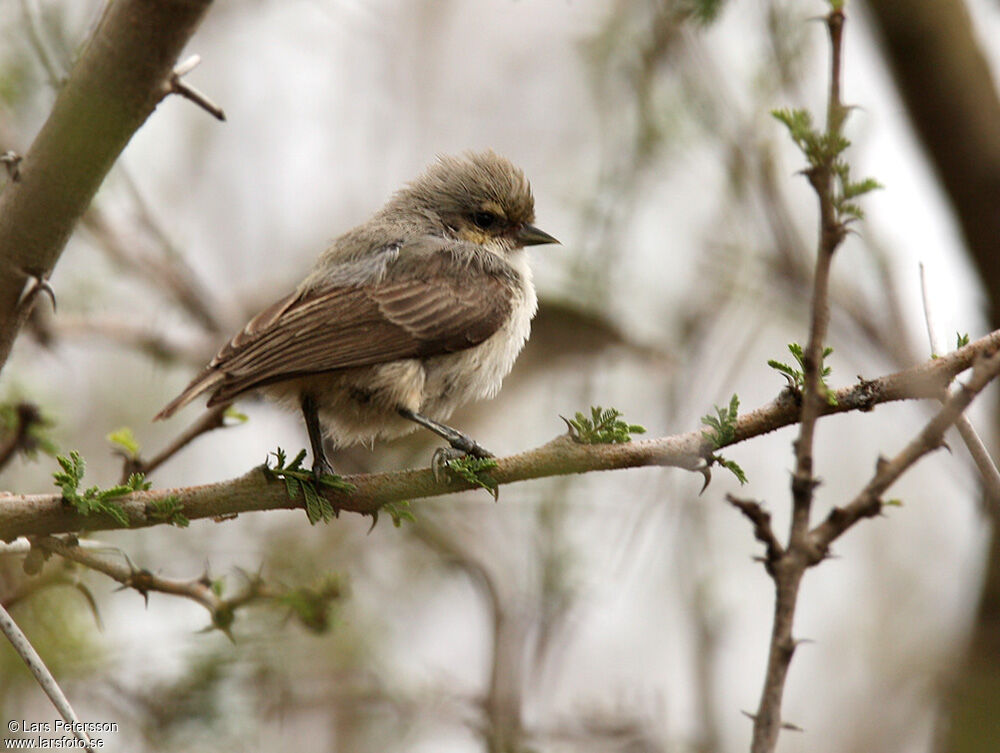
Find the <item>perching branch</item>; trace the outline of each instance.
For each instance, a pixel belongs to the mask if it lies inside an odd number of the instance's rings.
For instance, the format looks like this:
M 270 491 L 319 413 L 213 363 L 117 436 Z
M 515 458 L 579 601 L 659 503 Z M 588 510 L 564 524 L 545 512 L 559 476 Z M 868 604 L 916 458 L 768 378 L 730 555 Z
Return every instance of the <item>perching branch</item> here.
M 19 166 L 19 181 L 9 181 L 0 195 L 0 369 L 7 362 L 14 340 L 30 313 L 31 305 L 19 305 L 26 285 L 49 277 L 74 227 L 125 145 L 171 88 L 171 77 L 178 57 L 201 20 L 211 0 L 122 0 L 109 4 L 55 100 L 50 115 Z
M 563 435 L 538 448 L 498 460 L 488 474 L 500 485 L 543 477 L 645 466 L 660 466 L 693 469 L 704 467 L 704 459 L 720 448 L 700 429 L 681 434 L 618 444 L 580 444 Z M 302 508 L 302 498 L 289 499 L 284 484 L 271 481 L 259 467 L 236 479 L 201 486 L 133 492 L 116 498 L 132 529 L 167 523 L 154 507 L 173 497 L 183 515 L 190 520 L 208 518 L 227 519 L 243 512 Z M 953 352 L 907 370 L 833 391 L 837 405 L 823 404 L 822 415 L 855 411 L 870 411 L 881 402 L 939 397 L 954 377 L 971 366 L 979 355 L 1000 350 L 1000 329 Z M 467 490 L 473 485 L 456 479 L 436 481 L 430 469 L 416 469 L 387 473 L 344 477 L 357 488 L 353 493 L 325 492 L 330 502 L 341 510 L 373 516 L 385 503 L 423 498 Z M 9 541 L 24 535 L 40 535 L 89 530 L 112 530 L 119 527 L 113 520 L 97 515 L 83 516 L 68 508 L 58 494 L 10 495 L 0 499 L 0 540 Z M 722 447 L 738 443 L 798 422 L 800 410 L 796 396 L 786 390 L 771 402 L 737 418 L 732 437 Z

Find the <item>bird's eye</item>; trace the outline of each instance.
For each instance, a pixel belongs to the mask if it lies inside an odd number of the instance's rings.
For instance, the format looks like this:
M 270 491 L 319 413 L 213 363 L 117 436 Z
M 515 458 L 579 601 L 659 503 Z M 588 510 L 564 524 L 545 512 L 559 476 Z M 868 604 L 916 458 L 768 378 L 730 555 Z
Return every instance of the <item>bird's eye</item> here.
M 480 211 L 472 214 L 471 218 L 474 224 L 481 229 L 486 230 L 490 229 L 496 225 L 498 218 L 496 215 L 490 212 Z

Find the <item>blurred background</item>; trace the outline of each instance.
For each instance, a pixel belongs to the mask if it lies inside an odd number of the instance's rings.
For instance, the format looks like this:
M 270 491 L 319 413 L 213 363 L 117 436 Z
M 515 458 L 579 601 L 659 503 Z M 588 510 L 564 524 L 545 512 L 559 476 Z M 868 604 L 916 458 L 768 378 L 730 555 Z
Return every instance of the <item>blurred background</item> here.
M 204 61 L 187 79 L 226 109 L 224 125 L 177 96 L 165 101 L 128 146 L 52 275 L 59 313 L 43 301 L 5 370 L 0 399 L 36 403 L 54 423 L 46 433 L 63 453 L 76 448 L 89 462 L 87 484 L 113 485 L 123 466 L 105 435 L 126 425 L 151 456 L 200 414 L 200 405 L 155 426 L 149 419 L 250 315 L 293 288 L 329 241 L 365 218 L 438 155 L 492 147 L 522 167 L 532 182 L 539 225 L 564 243 L 531 251 L 542 303 L 530 341 L 498 399 L 463 410 L 452 422 L 501 455 L 533 448 L 565 430 L 560 418 L 595 405 L 612 406 L 656 436 L 690 431 L 735 392 L 746 410 L 770 401 L 786 383 L 766 359 L 788 360 L 787 343 L 804 341 L 818 215 L 800 156 L 769 110 L 803 106 L 824 118 L 829 49 L 819 0 L 639 1 L 503 0 L 232 0 L 214 6 L 188 49 Z M 504 487 L 496 504 L 484 491 L 413 503 L 416 521 L 398 528 L 352 515 L 312 528 L 301 512 L 274 512 L 96 537 L 164 577 L 195 577 L 206 567 L 233 591 L 258 570 L 269 583 L 302 588 L 334 575 L 350 587 L 325 618 L 308 622 L 266 603 L 239 611 L 231 643 L 196 604 L 154 593 L 149 599 L 52 559 L 38 578 L 25 577 L 17 558 L 0 559 L 0 596 L 60 679 L 82 719 L 120 723 L 109 749 L 136 751 L 729 751 L 747 750 L 765 664 L 774 595 L 749 526 L 723 501 L 727 491 L 765 501 L 782 533 L 787 526 L 793 430 L 786 429 L 727 450 L 750 477 L 746 488 L 721 469 L 700 498 L 701 476 L 674 469 L 645 469 L 544 480 Z M 992 0 L 870 0 L 848 4 L 844 77 L 853 176 L 877 178 L 886 188 L 862 200 L 866 215 L 834 260 L 830 383 L 837 387 L 914 365 L 929 356 L 918 268 L 926 265 L 934 323 L 948 340 L 1000 326 L 1000 107 L 991 71 L 1000 65 L 1000 7 Z M 806 731 L 783 733 L 781 751 L 994 751 L 1000 748 L 1000 561 L 972 462 L 955 434 L 951 452 L 930 456 L 891 490 L 905 504 L 851 530 L 804 582 L 795 634 L 810 641 L 795 656 L 787 687 L 783 717 Z M 26 152 L 102 3 L 5 0 L 0 5 L 0 149 Z M 817 435 L 817 516 L 855 496 L 879 457 L 896 453 L 931 415 L 934 405 L 907 404 L 825 419 Z M 250 419 L 203 437 L 149 477 L 158 488 L 205 483 L 241 475 L 280 445 L 293 453 L 307 442 L 299 417 L 247 398 L 238 406 Z M 0 708 L 7 719 L 52 720 L 55 715 L 15 653 L 0 644 Z M 427 465 L 436 443 L 424 432 L 407 440 L 335 454 L 338 471 L 359 472 Z M 16 492 L 51 492 L 55 460 L 41 453 L 6 465 L 0 485 Z M 992 438 L 997 415 L 988 394 L 972 413 L 980 432 Z

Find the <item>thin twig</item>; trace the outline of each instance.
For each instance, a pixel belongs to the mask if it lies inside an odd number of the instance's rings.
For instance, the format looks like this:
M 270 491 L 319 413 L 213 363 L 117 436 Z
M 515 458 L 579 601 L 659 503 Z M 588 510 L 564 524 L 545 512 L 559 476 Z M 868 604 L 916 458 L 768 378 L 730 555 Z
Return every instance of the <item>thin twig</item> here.
M 192 424 L 180 434 L 159 453 L 149 460 L 145 461 L 138 457 L 133 458 L 125 457 L 121 483 L 125 483 L 132 473 L 141 473 L 147 476 L 194 440 L 204 434 L 220 428 L 226 428 L 225 415 L 232 403 L 227 403 L 220 405 L 214 406 L 205 412 Z
M 943 434 L 963 413 L 972 401 L 1000 372 L 1000 350 L 982 358 L 974 365 L 971 379 L 948 397 L 941 408 L 922 430 L 897 456 L 890 460 L 879 459 L 875 474 L 862 491 L 846 506 L 834 508 L 823 523 L 817 525 L 810 535 L 813 548 L 820 556 L 824 555 L 831 543 L 861 518 L 876 516 L 882 509 L 881 495 L 910 467 L 923 456 L 943 446 Z
M 766 545 L 766 555 L 764 561 L 765 567 L 769 574 L 773 574 L 774 565 L 780 559 L 784 552 L 783 548 L 776 536 L 771 525 L 771 516 L 759 502 L 738 498 L 731 494 L 726 494 L 726 500 L 740 511 L 753 525 L 755 538 Z
M 982 477 L 984 492 L 993 517 L 1000 522 L 1000 471 L 967 415 L 963 413 L 955 422 L 955 426 L 968 449 Z M 934 326 L 929 292 L 927 284 L 924 264 L 919 263 L 922 298 L 926 324 L 932 357 L 940 353 L 946 352 L 946 348 L 942 342 Z
M 245 586 L 241 591 L 228 598 L 221 598 L 214 589 L 212 581 L 207 572 L 196 578 L 184 580 L 164 578 L 147 570 L 134 567 L 126 556 L 124 563 L 99 555 L 91 549 L 78 546 L 77 542 L 50 536 L 34 539 L 33 545 L 90 569 L 108 576 L 126 588 L 134 589 L 146 599 L 151 591 L 187 598 L 203 606 L 210 614 L 213 626 L 227 632 L 236 609 L 252 601 L 273 596 L 258 576 L 249 577 Z
M 21 0 L 22 12 L 28 34 L 27 35 L 33 49 L 53 89 L 57 89 L 61 84 L 65 76 L 65 66 L 58 66 L 50 53 L 42 35 L 37 16 L 39 11 L 31 0 Z
M 81 338 L 97 337 L 127 349 L 135 350 L 163 363 L 177 363 L 200 368 L 212 352 L 214 344 L 207 337 L 199 335 L 187 343 L 154 330 L 148 324 L 115 316 L 62 314 L 57 318 L 41 315 L 36 311 L 30 322 L 31 333 L 45 347 L 56 344 L 61 338 L 78 343 Z
M 224 330 L 220 318 L 204 287 L 197 279 L 166 233 L 154 219 L 148 206 L 135 185 L 124 170 L 125 182 L 129 189 L 136 207 L 138 220 L 159 246 L 162 252 L 162 259 L 147 253 L 137 253 L 132 244 L 123 240 L 119 232 L 98 206 L 91 206 L 82 218 L 82 224 L 99 243 L 99 248 L 115 262 L 130 272 L 150 283 L 156 291 L 163 291 L 196 321 L 211 333 L 218 333 Z
M 87 751 L 94 751 L 90 738 L 80 727 L 79 719 L 62 690 L 30 642 L 11 617 L 4 607 L 0 604 L 0 629 L 23 660 L 64 721 L 70 726 L 74 736 L 84 744 Z

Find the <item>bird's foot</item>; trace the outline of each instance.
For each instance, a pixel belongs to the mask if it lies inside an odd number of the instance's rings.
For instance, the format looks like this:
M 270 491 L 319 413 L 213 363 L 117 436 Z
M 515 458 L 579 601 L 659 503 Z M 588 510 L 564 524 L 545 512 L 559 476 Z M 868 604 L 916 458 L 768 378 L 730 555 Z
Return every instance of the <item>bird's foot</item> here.
M 337 474 L 325 456 L 320 456 L 315 458 L 312 468 L 312 473 L 314 481 L 319 484 L 324 476 L 332 476 L 337 477 Z
M 489 492 L 496 502 L 498 498 L 499 486 L 489 473 L 490 469 L 498 466 L 492 454 L 477 445 L 479 452 L 473 453 L 452 447 L 439 448 L 433 455 L 431 469 L 437 483 L 447 483 L 452 478 L 464 481 L 474 488 L 479 487 Z
M 449 440 L 452 449 L 463 455 L 471 455 L 478 458 L 491 458 L 496 456 L 493 453 L 481 446 L 467 435 L 456 432 L 456 436 Z
M 440 447 L 436 449 L 432 457 L 431 464 L 432 473 L 436 482 L 441 483 L 445 483 L 449 480 L 448 469 L 448 464 L 453 460 L 459 459 L 467 456 L 467 453 L 461 450 L 449 446 L 447 447 Z

